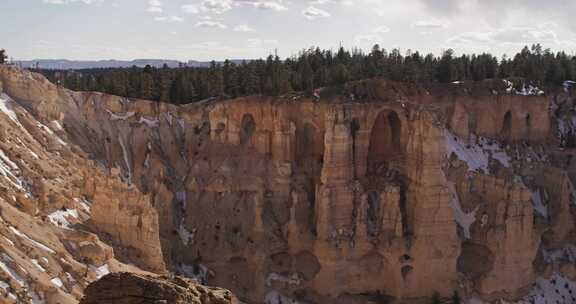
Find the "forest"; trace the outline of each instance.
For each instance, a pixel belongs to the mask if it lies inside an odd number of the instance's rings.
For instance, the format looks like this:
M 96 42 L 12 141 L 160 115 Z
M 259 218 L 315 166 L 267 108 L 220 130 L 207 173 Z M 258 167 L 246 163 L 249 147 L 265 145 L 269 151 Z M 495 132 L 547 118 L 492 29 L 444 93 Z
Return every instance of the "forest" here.
M 251 60 L 237 64 L 230 61 L 220 63 L 212 62 L 211 67 L 188 67 L 183 64 L 177 68 L 134 67 L 130 68 L 91 69 L 71 71 L 37 70 L 53 82 L 73 90 L 82 91 L 98 91 L 133 98 L 137 98 L 181 104 L 191 103 L 213 97 L 226 98 L 260 94 L 276 96 L 295 91 L 311 93 L 315 88 L 340 86 L 349 81 L 378 77 L 396 81 L 415 83 L 447 83 L 457 81 L 517 78 L 541 87 L 558 86 L 564 81 L 576 78 L 576 56 L 544 49 L 539 43 L 525 48 L 513 56 L 498 58 L 488 53 L 455 55 L 454 50 L 448 49 L 439 56 L 409 51 L 402 53 L 398 48 L 388 51 L 376 44 L 368 54 L 357 49 L 347 50 L 341 47 L 336 51 L 311 48 L 284 60 L 272 54 L 265 59 Z

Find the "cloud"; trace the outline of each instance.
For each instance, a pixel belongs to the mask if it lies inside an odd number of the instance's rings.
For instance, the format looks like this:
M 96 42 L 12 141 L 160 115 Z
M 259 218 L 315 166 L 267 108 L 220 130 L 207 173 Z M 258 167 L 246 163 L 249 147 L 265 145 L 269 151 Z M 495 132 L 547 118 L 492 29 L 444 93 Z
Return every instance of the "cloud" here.
M 254 29 L 249 26 L 245 24 L 243 24 L 235 26 L 233 30 L 237 32 L 254 32 Z
M 364 34 L 358 35 L 354 37 L 354 42 L 357 46 L 358 45 L 374 44 L 380 42 L 384 39 L 380 35 L 375 33 L 370 33 L 372 34 Z
M 417 21 L 412 24 L 412 27 L 421 29 L 426 30 L 432 30 L 446 28 L 448 27 L 448 22 L 446 22 L 438 20 L 419 20 L 421 21 Z
M 261 1 L 255 0 L 257 1 L 245 0 L 237 0 L 239 4 L 240 3 L 250 5 L 256 8 L 266 10 L 280 11 L 287 10 L 287 7 L 282 4 L 281 2 L 277 1 Z
M 569 47 L 573 48 L 576 44 L 576 42 L 571 40 L 560 39 L 550 23 L 545 23 L 537 26 L 527 27 L 510 27 L 481 31 L 465 32 L 452 37 L 447 40 L 447 43 L 452 46 L 475 46 L 494 47 L 504 45 L 511 45 L 519 47 L 526 45 L 538 43 L 563 47 Z
M 380 26 L 372 30 L 373 33 L 381 34 L 390 32 L 390 28 L 386 26 Z
M 149 0 L 148 3 L 148 7 L 146 11 L 148 12 L 155 13 L 161 13 L 163 12 L 162 3 L 160 0 Z
M 270 40 L 255 38 L 251 38 L 247 40 L 248 46 L 248 47 L 253 48 L 261 48 L 274 46 L 278 44 L 278 41 L 276 40 L 270 39 Z
M 155 21 L 164 22 L 174 23 L 178 22 L 182 22 L 185 20 L 181 17 L 175 16 L 159 16 L 154 18 Z
M 196 22 L 195 27 L 212 28 L 226 29 L 227 27 L 226 25 L 218 21 L 205 20 L 205 21 Z
M 302 11 L 302 13 L 307 19 L 312 20 L 319 18 L 324 18 L 332 16 L 327 12 L 321 9 L 316 8 L 316 7 L 311 6 Z
M 49 4 L 62 5 L 72 3 L 80 3 L 89 4 L 100 3 L 103 1 L 101 0 L 43 0 L 43 2 Z
M 350 6 L 354 4 L 356 2 L 353 0 L 315 0 L 308 2 L 312 5 L 316 5 L 333 4 L 340 4 L 344 6 Z
M 181 7 L 183 11 L 184 12 L 190 14 L 197 14 L 201 12 L 201 8 L 197 5 L 193 4 L 185 4 L 187 5 L 182 5 Z

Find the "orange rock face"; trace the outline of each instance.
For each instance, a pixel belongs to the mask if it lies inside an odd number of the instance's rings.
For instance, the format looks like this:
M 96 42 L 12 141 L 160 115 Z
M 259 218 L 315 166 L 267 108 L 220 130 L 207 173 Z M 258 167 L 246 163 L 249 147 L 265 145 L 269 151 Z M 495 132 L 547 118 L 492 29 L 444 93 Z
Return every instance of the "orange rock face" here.
M 571 169 L 560 162 L 571 152 L 559 150 L 548 98 L 500 94 L 480 96 L 444 93 L 440 95 L 380 80 L 366 81 L 366 99 L 361 102 L 344 99 L 314 101 L 298 95 L 277 98 L 251 97 L 181 106 L 127 99 L 95 93 L 75 93 L 50 84 L 39 76 L 0 66 L 0 79 L 6 92 L 41 121 L 57 121 L 62 127 L 62 138 L 83 156 L 98 163 L 111 177 L 94 177 L 86 170 L 83 194 L 93 202 L 89 226 L 114 248 L 116 257 L 152 272 L 174 272 L 227 288 L 248 303 L 277 303 L 274 298 L 316 303 L 375 301 L 384 296 L 406 301 L 429 297 L 435 292 L 447 297 L 457 290 L 464 296 L 475 294 L 487 300 L 522 297 L 537 277 L 552 269 L 569 268 L 542 255 L 572 243 L 573 233 Z

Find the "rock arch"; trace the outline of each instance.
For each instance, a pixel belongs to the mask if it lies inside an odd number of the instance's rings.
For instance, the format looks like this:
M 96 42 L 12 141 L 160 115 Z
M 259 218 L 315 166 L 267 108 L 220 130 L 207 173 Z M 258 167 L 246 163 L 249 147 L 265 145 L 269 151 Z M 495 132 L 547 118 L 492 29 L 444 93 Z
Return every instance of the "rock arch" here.
M 251 114 L 244 114 L 242 118 L 240 130 L 240 144 L 243 145 L 248 145 L 251 141 L 256 128 L 255 120 Z

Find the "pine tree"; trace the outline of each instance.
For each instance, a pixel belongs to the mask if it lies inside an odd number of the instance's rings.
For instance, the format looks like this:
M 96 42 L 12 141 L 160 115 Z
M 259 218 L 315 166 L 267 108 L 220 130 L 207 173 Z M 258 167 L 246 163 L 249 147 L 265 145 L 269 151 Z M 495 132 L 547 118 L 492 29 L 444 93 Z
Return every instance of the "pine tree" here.
M 4 49 L 0 49 L 0 64 L 4 64 L 6 63 L 6 59 L 8 58 L 6 54 L 6 51 Z

